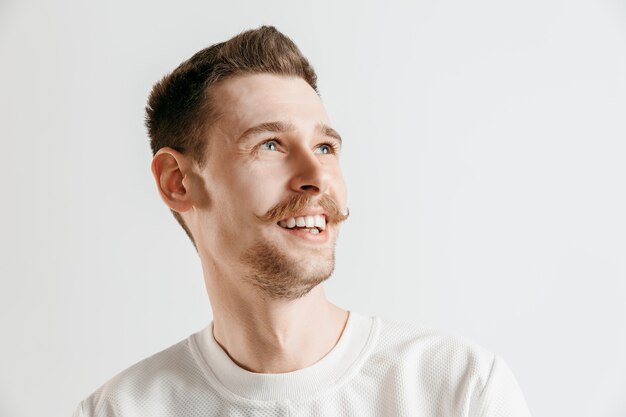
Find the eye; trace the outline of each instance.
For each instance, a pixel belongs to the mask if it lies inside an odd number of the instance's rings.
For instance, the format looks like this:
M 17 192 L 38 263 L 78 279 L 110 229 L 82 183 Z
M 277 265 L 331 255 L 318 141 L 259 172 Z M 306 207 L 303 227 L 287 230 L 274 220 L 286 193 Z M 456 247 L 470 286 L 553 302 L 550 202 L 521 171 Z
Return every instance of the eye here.
M 321 150 L 322 155 L 323 154 L 332 154 L 337 153 L 338 149 L 338 146 L 332 143 L 324 143 L 317 147 L 319 148 L 316 149 Z
M 260 149 L 267 150 L 276 151 L 278 147 L 279 143 L 278 141 L 274 139 L 270 139 L 260 144 Z

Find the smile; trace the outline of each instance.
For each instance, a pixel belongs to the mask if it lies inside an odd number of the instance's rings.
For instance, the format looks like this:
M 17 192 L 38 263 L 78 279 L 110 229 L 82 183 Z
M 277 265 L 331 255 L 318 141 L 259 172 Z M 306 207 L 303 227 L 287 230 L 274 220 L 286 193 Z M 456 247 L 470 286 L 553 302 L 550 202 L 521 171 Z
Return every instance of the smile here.
M 298 229 L 307 231 L 313 234 L 317 234 L 324 231 L 326 227 L 326 218 L 324 214 L 320 215 L 311 215 L 296 217 L 292 217 L 284 219 L 278 222 L 278 225 L 284 228 L 289 229 Z
M 299 216 L 287 218 L 280 221 L 277 224 L 287 232 L 296 236 L 317 242 L 325 242 L 328 238 L 328 234 L 326 230 L 326 216 L 323 214 L 319 215 L 315 215 Z

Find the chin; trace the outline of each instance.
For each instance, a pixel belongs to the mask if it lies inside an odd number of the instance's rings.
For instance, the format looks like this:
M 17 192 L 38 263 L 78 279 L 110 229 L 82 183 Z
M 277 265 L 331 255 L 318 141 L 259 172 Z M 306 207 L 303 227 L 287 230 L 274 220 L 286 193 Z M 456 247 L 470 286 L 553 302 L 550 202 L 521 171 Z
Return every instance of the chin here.
M 248 270 L 244 277 L 244 281 L 253 286 L 264 298 L 293 300 L 302 297 L 331 276 L 334 270 L 335 263 L 334 248 L 329 248 L 329 253 L 304 254 L 296 257 L 291 254 L 289 250 L 282 250 L 273 243 L 265 242 L 256 242 L 242 255 L 241 260 Z

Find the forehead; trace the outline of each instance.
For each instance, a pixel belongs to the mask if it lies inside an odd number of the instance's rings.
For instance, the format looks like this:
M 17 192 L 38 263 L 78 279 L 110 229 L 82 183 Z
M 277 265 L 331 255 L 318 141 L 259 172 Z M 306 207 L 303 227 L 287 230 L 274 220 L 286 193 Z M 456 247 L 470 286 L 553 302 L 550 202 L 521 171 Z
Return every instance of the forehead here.
M 288 122 L 303 130 L 312 129 L 320 123 L 329 124 L 329 120 L 324 107 L 318 95 L 306 81 L 298 77 L 291 77 L 268 74 L 252 74 L 229 78 L 215 87 L 212 96 L 219 114 L 216 128 L 230 136 L 236 136 L 244 132 L 248 128 L 258 124 L 270 122 Z

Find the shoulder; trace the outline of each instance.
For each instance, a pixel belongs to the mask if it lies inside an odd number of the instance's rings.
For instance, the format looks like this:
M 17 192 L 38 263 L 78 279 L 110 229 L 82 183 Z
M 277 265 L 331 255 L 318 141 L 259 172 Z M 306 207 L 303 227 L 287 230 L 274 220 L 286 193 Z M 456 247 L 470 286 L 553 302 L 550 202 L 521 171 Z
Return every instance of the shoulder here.
M 195 363 L 194 355 L 190 345 L 190 338 L 187 338 L 138 362 L 114 376 L 81 402 L 73 415 L 82 417 L 132 415 L 136 416 L 151 415 L 160 415 L 159 407 L 171 400 L 171 397 L 191 392 L 195 389 L 205 389 L 204 384 L 205 380 L 200 369 Z M 154 411 L 150 409 L 157 407 Z
M 457 403 L 454 399 L 465 398 L 464 404 L 468 404 L 472 397 L 478 395 L 486 385 L 496 358 L 495 354 L 467 337 L 421 324 L 402 322 L 375 317 L 378 330 L 376 347 L 372 353 L 372 359 L 383 369 L 402 381 L 405 386 L 409 386 L 429 397 L 450 398 L 450 404 Z
M 377 317 L 378 333 L 378 345 L 381 352 L 388 352 L 400 358 L 412 357 L 420 359 L 420 366 L 442 368 L 448 372 L 452 372 L 469 368 L 483 374 L 488 374 L 495 360 L 495 354 L 469 338 L 434 327 L 416 323 L 403 322 Z
M 506 362 L 498 355 L 472 340 L 464 336 L 421 324 L 402 322 L 375 317 L 377 341 L 371 355 L 374 366 L 370 371 L 384 374 L 385 380 L 393 381 L 398 391 L 408 393 L 421 404 L 431 404 L 434 408 L 430 411 L 449 415 L 491 416 L 508 415 L 529 417 L 529 413 L 522 392 Z

